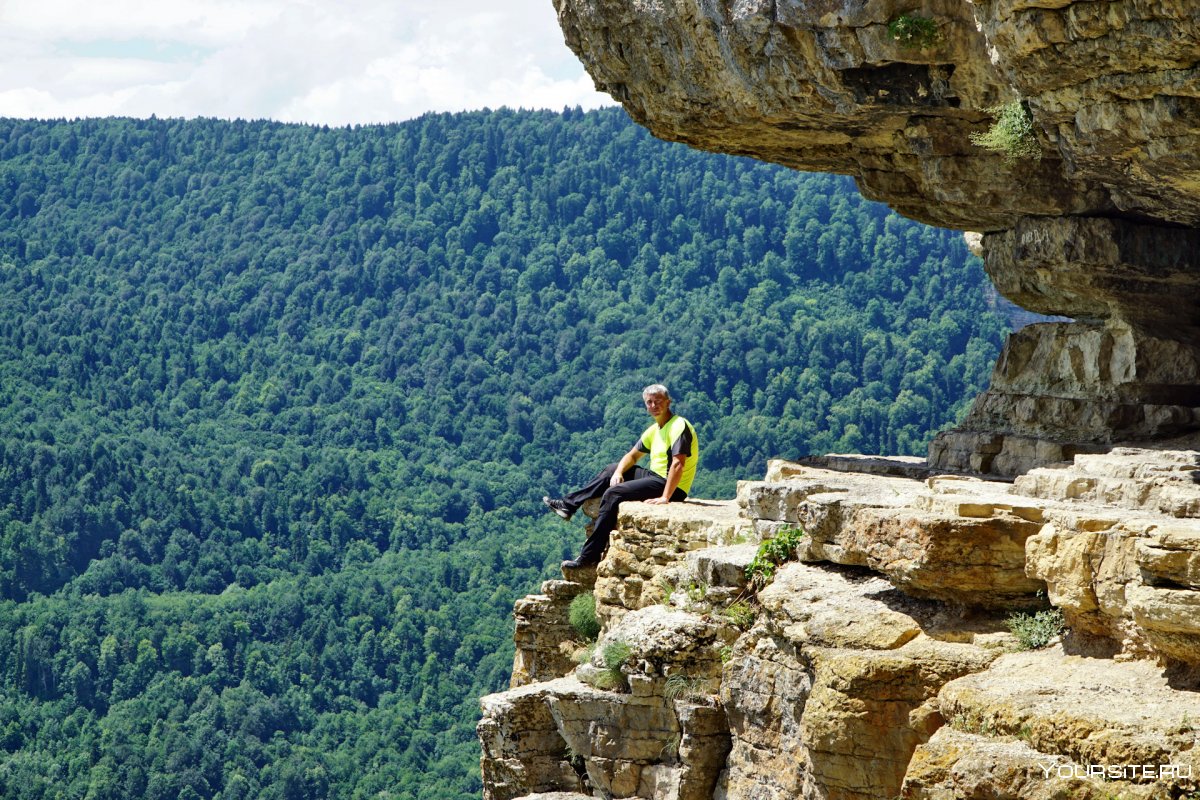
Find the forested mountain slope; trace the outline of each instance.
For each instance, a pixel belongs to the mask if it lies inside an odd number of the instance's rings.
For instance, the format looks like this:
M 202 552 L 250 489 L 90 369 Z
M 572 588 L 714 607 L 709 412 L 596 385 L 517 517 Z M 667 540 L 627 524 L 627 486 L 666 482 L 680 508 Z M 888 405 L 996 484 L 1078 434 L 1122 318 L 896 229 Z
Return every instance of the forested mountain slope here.
M 543 513 L 538 501 L 621 454 L 646 422 L 637 390 L 662 380 L 700 433 L 703 457 L 694 495 L 731 495 L 735 477 L 758 477 L 767 458 L 837 450 L 916 452 L 984 386 L 1005 325 L 984 303 L 982 271 L 957 234 L 918 226 L 861 199 L 847 178 L 807 175 L 658 142 L 612 109 L 593 113 L 485 112 L 430 116 L 400 125 L 334 129 L 252 122 L 109 119 L 71 122 L 0 121 L 0 797 L 18 798 L 463 798 L 477 795 L 476 697 L 506 684 L 511 658 L 510 604 L 577 549 L 579 530 Z

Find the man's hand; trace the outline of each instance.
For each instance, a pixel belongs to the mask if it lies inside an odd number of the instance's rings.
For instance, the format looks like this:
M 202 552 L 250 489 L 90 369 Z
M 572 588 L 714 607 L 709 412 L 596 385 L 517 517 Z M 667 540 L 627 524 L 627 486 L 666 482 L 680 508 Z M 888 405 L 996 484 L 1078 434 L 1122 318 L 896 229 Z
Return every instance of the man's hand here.
M 668 471 L 667 480 L 663 495 L 659 497 L 646 500 L 645 502 L 649 504 L 669 504 L 683 472 L 686 456 L 682 454 L 673 455 Z
M 621 471 L 616 471 L 611 477 L 609 483 L 609 487 L 615 487 L 619 485 L 624 482 L 624 478 Z

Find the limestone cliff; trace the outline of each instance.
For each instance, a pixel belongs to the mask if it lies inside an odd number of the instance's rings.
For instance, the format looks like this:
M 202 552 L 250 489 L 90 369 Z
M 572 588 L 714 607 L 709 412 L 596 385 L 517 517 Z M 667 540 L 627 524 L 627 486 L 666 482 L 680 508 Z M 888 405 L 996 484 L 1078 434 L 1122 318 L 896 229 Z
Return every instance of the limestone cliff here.
M 985 265 L 1001 293 L 1024 308 L 1079 321 L 1023 331 L 1002 355 L 995 378 L 960 430 L 944 433 L 929 452 L 935 467 L 1010 475 L 1117 443 L 1160 439 L 1200 429 L 1200 8 L 1187 0 L 555 0 L 564 34 L 601 89 L 609 92 L 657 136 L 711 150 L 747 155 L 801 169 L 852 174 L 865 194 L 926 223 L 981 232 Z M 986 133 L 1005 104 L 1027 116 L 1028 128 L 1019 157 L 974 145 L 971 136 Z
M 1013 484 L 936 474 L 922 460 L 827 457 L 809 465 L 773 462 L 765 480 L 740 483 L 737 502 L 694 501 L 660 507 L 629 503 L 600 568 L 573 572 L 517 604 L 517 649 L 511 690 L 482 699 L 481 742 L 485 800 L 602 797 L 653 800 L 855 800 L 905 798 L 1181 798 L 1200 790 L 1200 700 L 1195 675 L 1200 663 L 1200 488 L 1194 480 L 1200 458 L 1195 450 L 1121 451 L 1103 456 L 1079 456 L 1071 466 L 1034 470 Z M 1048 602 L 1065 614 L 1065 634 L 1041 649 L 1022 650 L 1005 623 L 1014 610 L 1042 608 Z M 766 588 L 748 587 L 745 568 L 763 541 L 800 526 L 806 533 Z M 598 648 L 578 666 L 566 656 L 584 645 L 565 617 L 571 597 L 592 591 L 602 625 Z M 603 663 L 617 642 L 624 646 L 616 665 Z
M 659 137 L 806 169 L 853 174 L 864 193 L 922 221 L 972 231 L 998 291 L 1024 308 L 1075 320 L 1029 326 L 1012 335 L 983 394 L 959 429 L 939 434 L 926 459 L 827 457 L 805 465 L 774 462 L 764 480 L 741 482 L 736 503 L 630 504 L 599 569 L 564 576 L 518 604 L 513 688 L 482 699 L 482 772 L 487 800 L 600 797 L 654 800 L 1131 799 L 1200 798 L 1200 306 L 1200 3 L 1180 0 L 554 0 L 566 38 L 598 84 Z M 565 617 L 572 598 L 591 591 L 602 626 L 598 648 L 577 666 L 569 656 L 583 646 Z M 745 570 L 760 544 L 805 532 L 766 588 L 747 585 Z M 1025 650 L 1007 623 L 1021 609 L 1041 609 L 1043 627 L 1061 619 L 1061 636 Z

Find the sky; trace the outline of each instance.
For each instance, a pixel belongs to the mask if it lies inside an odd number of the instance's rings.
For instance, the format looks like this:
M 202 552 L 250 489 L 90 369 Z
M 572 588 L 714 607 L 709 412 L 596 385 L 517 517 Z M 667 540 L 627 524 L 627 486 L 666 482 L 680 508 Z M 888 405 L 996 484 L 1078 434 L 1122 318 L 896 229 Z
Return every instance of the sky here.
M 66 118 L 108 116 L 263 119 L 335 125 L 404 121 L 426 112 L 488 108 L 593 108 L 614 102 L 595 88 L 564 41 L 550 0 L 147 0 L 0 0 L 0 117 Z

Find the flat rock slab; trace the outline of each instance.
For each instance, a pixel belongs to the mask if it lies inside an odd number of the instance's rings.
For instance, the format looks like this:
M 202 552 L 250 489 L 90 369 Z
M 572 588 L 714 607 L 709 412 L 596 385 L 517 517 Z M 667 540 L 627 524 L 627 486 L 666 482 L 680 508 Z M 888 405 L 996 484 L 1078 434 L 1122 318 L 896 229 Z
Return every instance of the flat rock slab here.
M 998 739 L 960 731 L 948 725 L 938 730 L 929 741 L 916 748 L 904 779 L 901 796 L 907 800 L 957 800 L 961 798 L 1002 798 L 1014 800 L 1113 800 L 1147 800 L 1153 796 L 1154 788 L 1087 774 L 1087 769 L 1060 756 L 1052 756 L 1036 751 L 1019 738 Z
M 804 470 L 813 468 L 863 474 L 870 474 L 919 479 L 924 479 L 934 473 L 925 458 L 913 456 L 886 456 L 855 454 L 826 454 L 806 458 L 797 462 L 775 459 L 768 461 L 765 480 L 770 481 L 784 480 L 802 475 Z
M 639 502 L 621 503 L 618 525 L 622 528 L 631 528 L 648 533 L 670 531 L 675 537 L 686 536 L 713 545 L 727 543 L 742 532 L 744 524 L 735 501 L 689 499 L 682 502 L 656 505 Z
M 764 613 L 770 615 L 772 622 L 788 640 L 803 645 L 868 649 L 894 649 L 910 641 L 921 633 L 920 623 L 910 615 L 893 609 L 883 598 L 896 593 L 888 580 L 876 575 L 857 575 L 805 564 L 789 564 L 779 569 L 773 582 L 758 594 Z
M 1105 454 L 1077 455 L 1071 464 L 1035 469 L 1015 479 L 1015 490 L 1030 497 L 1073 501 L 1162 514 L 1178 517 L 1200 517 L 1200 451 L 1193 449 L 1171 449 L 1118 447 Z
M 1200 776 L 1200 693 L 1171 687 L 1162 669 L 1150 662 L 1123 662 L 1064 654 L 1059 647 L 1036 651 L 1001 656 L 988 669 L 947 683 L 937 696 L 940 715 L 957 729 L 986 735 L 1018 737 L 1039 753 L 1061 756 L 1078 765 L 1179 765 Z
M 797 554 L 803 560 L 867 567 L 881 574 L 903 591 L 913 596 L 987 608 L 1018 608 L 1030 606 L 1043 583 L 1025 574 L 1025 540 L 1040 529 L 1048 502 L 1015 496 L 1009 484 L 953 477 L 931 477 L 925 480 L 800 467 L 790 469 L 787 481 L 739 482 L 739 501 L 746 516 L 775 523 L 789 523 L 806 531 Z

